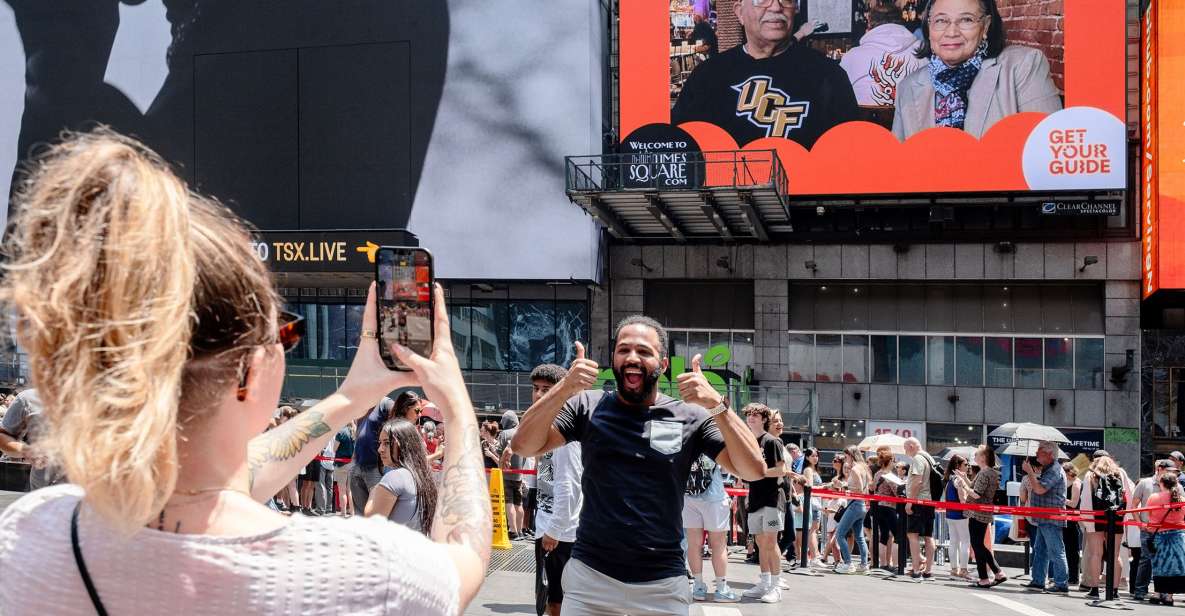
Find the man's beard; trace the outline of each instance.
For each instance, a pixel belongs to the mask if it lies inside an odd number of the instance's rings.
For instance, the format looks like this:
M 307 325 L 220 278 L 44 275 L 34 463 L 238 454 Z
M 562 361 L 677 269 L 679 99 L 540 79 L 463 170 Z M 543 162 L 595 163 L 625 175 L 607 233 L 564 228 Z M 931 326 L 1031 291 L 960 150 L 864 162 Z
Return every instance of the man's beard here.
M 640 390 L 636 392 L 625 390 L 624 370 L 614 367 L 613 372 L 617 385 L 617 392 L 620 397 L 627 402 L 633 404 L 640 404 L 645 402 L 655 390 L 658 381 L 662 373 L 659 368 L 648 374 L 643 368 L 643 378 Z

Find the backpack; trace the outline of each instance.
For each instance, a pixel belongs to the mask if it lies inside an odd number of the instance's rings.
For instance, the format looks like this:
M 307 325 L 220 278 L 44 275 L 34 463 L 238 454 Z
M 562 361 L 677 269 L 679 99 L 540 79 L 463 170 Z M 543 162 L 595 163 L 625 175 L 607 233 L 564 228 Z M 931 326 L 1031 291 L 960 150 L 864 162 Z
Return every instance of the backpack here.
M 703 494 L 711 487 L 714 472 L 717 467 L 716 462 L 712 460 L 707 456 L 701 454 L 697 460 L 692 464 L 685 491 L 687 495 L 696 496 Z
M 1104 509 L 1115 509 L 1120 510 L 1126 508 L 1126 498 L 1123 489 L 1122 481 L 1120 477 L 1112 475 L 1113 476 L 1096 476 L 1097 484 L 1093 495 L 1093 500 L 1096 510 L 1105 505 Z
M 934 460 L 927 452 L 922 452 L 918 455 L 922 455 L 926 461 L 930 471 L 928 476 L 930 500 L 942 500 L 945 493 L 943 477 Z

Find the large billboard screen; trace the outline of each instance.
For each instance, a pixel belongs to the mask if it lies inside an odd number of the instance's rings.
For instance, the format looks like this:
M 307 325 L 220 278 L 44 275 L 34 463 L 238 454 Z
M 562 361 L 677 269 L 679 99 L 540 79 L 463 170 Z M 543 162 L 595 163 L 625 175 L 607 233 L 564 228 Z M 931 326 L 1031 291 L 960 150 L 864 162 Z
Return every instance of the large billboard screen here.
M 142 139 L 172 162 L 198 190 L 217 196 L 262 230 L 408 229 L 436 255 L 438 276 L 457 279 L 593 279 L 597 266 L 597 232 L 592 220 L 568 204 L 563 185 L 563 155 L 600 148 L 603 25 L 595 0 L 559 0 L 523 10 L 497 3 L 360 1 L 351 3 L 206 0 L 9 0 L 0 3 L 0 194 L 8 195 L 14 170 L 38 145 L 55 139 L 64 128 L 79 129 L 102 123 Z
M 1185 80 L 1180 79 L 1185 73 L 1185 7 L 1178 3 L 1156 0 L 1150 3 L 1142 21 L 1141 60 L 1141 102 L 1142 172 L 1141 185 L 1143 260 L 1142 296 L 1147 297 L 1161 289 L 1185 289 Z
M 1114 0 L 921 0 L 666 0 L 621 3 L 621 137 L 647 125 L 676 125 L 692 137 L 701 151 L 775 150 L 788 171 L 790 195 L 872 195 L 1125 189 L 1126 185 L 1125 74 L 1125 4 Z

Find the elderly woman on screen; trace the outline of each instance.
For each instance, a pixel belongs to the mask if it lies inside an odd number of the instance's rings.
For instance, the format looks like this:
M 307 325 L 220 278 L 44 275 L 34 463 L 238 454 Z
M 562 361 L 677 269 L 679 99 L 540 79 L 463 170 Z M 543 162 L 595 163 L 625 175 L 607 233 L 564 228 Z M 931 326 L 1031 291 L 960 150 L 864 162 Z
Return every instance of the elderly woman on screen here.
M 923 42 L 917 53 L 918 57 L 929 61 L 929 68 L 912 73 L 898 84 L 893 133 L 902 140 L 926 129 L 936 127 L 958 128 L 978 138 L 997 122 L 1010 115 L 1023 112 L 1051 113 L 1062 109 L 1060 94 L 1050 76 L 1049 63 L 1041 51 L 1019 45 L 1006 45 L 1002 19 L 995 0 L 934 0 L 923 21 Z

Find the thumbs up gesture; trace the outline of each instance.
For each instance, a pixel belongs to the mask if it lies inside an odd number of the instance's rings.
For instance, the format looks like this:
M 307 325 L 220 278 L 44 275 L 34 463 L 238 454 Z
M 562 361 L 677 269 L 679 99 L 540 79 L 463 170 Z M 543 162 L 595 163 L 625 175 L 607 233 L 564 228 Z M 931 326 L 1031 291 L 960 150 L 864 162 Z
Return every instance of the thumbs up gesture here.
M 585 346 L 577 340 L 574 344 L 576 356 L 571 365 L 567 374 L 560 384 L 568 396 L 575 395 L 580 392 L 591 388 L 595 383 L 599 374 L 599 365 L 594 361 L 586 358 Z
M 702 371 L 702 355 L 698 354 L 693 357 L 691 364 L 691 371 L 681 374 L 676 377 L 681 398 L 686 402 L 698 405 L 709 410 L 719 405 L 722 400 L 722 396 L 707 380 Z

